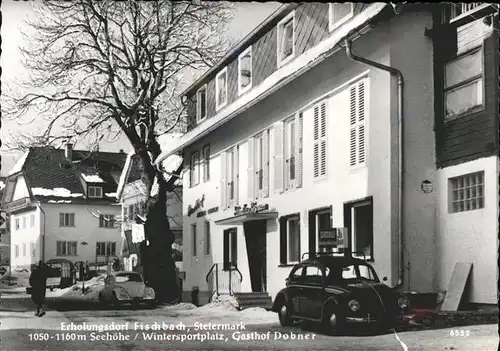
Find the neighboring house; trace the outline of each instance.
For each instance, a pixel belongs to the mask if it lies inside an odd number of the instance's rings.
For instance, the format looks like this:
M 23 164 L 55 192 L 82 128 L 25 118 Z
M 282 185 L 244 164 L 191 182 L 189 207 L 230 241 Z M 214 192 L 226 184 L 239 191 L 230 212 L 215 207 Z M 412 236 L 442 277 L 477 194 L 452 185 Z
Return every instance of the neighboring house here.
M 122 250 L 121 254 L 124 260 L 126 269 L 131 270 L 135 269 L 140 262 L 139 243 L 143 241 L 142 230 L 142 221 L 145 220 L 145 210 L 146 192 L 145 185 L 141 178 L 140 161 L 139 157 L 133 153 L 129 153 L 123 172 L 120 178 L 117 194 L 122 207 L 121 222 Z M 174 235 L 173 253 L 177 268 L 182 272 L 182 183 L 178 180 L 174 191 L 167 194 L 167 215 L 169 219 L 170 227 Z M 176 163 L 183 160 L 179 157 L 173 157 L 169 161 L 174 168 Z M 158 192 L 157 184 L 153 184 L 152 195 L 154 195 Z M 160 141 L 164 140 L 166 138 L 161 138 Z M 170 166 L 167 170 L 171 171 Z
M 468 301 L 478 304 L 496 304 L 498 230 L 498 54 L 498 18 L 490 15 L 497 9 L 490 4 L 419 4 L 393 5 L 382 3 L 311 3 L 285 4 L 258 27 L 183 93 L 188 103 L 189 130 L 156 161 L 182 151 L 186 164 L 183 197 L 184 268 L 186 272 L 185 289 L 197 287 L 205 300 L 217 289 L 224 292 L 268 292 L 273 298 L 282 287 L 292 267 L 305 253 L 337 249 L 325 242 L 325 236 L 335 230 L 344 233 L 344 245 L 366 257 L 391 287 L 434 295 L 439 288 L 446 291 L 456 262 L 469 262 L 473 264 Z M 389 73 L 387 66 L 400 70 L 402 77 Z M 241 211 L 242 206 L 251 207 L 257 211 Z M 202 198 L 201 206 L 194 206 Z
M 0 265 L 5 265 L 9 264 L 10 260 L 10 247 L 9 224 L 9 218 L 3 210 L 3 208 L 0 203 L 0 215 L 1 219 L 0 220 L 1 223 L 0 228 Z M 6 177 L 0 177 L 0 199 L 2 198 L 5 186 Z
M 3 208 L 10 216 L 11 250 L 11 268 L 20 267 L 30 269 L 30 265 L 40 260 L 47 261 L 51 259 L 66 259 L 74 262 L 87 260 L 89 264 L 106 264 L 119 255 L 121 249 L 120 231 L 116 223 L 116 218 L 120 213 L 120 207 L 116 197 L 117 184 L 126 160 L 126 153 L 93 152 L 73 150 L 71 144 L 67 144 L 65 149 L 30 148 L 17 163 L 7 178 L 2 203 Z

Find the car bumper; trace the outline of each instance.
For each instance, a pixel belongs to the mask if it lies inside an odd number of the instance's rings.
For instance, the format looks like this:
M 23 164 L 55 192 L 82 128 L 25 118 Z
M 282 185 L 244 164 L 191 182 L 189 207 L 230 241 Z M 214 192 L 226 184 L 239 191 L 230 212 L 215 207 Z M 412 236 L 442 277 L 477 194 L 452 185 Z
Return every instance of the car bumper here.
M 118 297 L 118 300 L 121 302 L 150 302 L 155 300 L 154 298 L 150 297 L 136 297 L 132 298 L 128 297 L 126 298 L 122 298 Z
M 346 322 L 351 324 L 371 324 L 369 325 L 378 324 L 384 324 L 394 326 L 398 326 L 405 325 L 409 323 L 409 318 L 406 316 L 397 316 L 390 318 L 377 319 L 369 315 L 368 316 L 356 317 L 345 317 Z

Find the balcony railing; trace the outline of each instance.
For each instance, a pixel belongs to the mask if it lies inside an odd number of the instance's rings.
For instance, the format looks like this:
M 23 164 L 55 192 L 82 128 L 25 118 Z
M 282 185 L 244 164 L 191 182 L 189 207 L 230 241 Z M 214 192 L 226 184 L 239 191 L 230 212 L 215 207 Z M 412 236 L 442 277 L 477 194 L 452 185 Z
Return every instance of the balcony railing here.
M 462 26 L 474 21 L 485 17 L 494 13 L 497 9 L 493 4 L 485 3 L 450 3 L 448 8 L 447 15 L 445 20 L 457 27 Z
M 451 6 L 451 10 L 450 19 L 452 20 L 455 18 L 468 13 L 469 12 L 482 5 L 484 5 L 484 3 L 452 3 Z

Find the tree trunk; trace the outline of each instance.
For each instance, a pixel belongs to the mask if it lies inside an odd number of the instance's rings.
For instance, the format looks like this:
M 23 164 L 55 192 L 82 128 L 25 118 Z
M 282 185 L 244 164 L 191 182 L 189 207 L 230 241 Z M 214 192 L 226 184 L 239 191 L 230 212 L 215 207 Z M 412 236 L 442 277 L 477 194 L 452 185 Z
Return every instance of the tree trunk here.
M 171 230 L 166 211 L 167 210 L 166 197 L 167 190 L 165 181 L 162 178 L 159 182 L 159 191 L 158 195 L 150 199 L 150 204 L 144 227 L 146 242 L 142 247 L 141 254 L 143 262 L 144 274 L 149 286 L 155 290 L 157 300 L 164 302 L 173 302 L 179 298 L 179 289 L 175 271 L 176 267 L 172 255 L 172 244 L 174 241 L 174 236 Z

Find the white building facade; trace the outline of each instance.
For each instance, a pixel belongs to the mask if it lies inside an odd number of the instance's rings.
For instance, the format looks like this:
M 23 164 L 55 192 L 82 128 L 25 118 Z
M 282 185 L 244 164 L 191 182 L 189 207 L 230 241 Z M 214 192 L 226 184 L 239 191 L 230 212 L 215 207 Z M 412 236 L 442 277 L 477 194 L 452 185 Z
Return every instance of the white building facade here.
M 435 41 L 422 33 L 434 24 L 432 10 L 425 6 L 414 6 L 400 16 L 389 15 L 390 5 L 372 4 L 360 11 L 353 10 L 336 24 L 335 10 L 328 4 L 301 4 L 282 8 L 188 90 L 186 95 L 194 100 L 192 127 L 164 157 L 182 150 L 187 167 L 184 177 L 183 205 L 184 267 L 186 271 L 185 291 L 196 286 L 207 300 L 215 292 L 268 292 L 273 299 L 283 286 L 292 266 L 307 253 L 331 248 L 320 248 L 321 232 L 334 228 L 347 228 L 346 245 L 365 256 L 390 286 L 423 294 L 435 294 L 438 289 L 446 290 L 455 264 L 462 261 L 473 263 L 471 303 L 495 304 L 496 261 L 498 238 L 498 153 L 449 165 L 438 163 L 442 146 L 435 130 L 436 120 Z M 300 50 L 305 23 L 304 14 L 315 6 L 322 7 L 329 22 L 323 39 Z M 398 113 L 398 80 L 387 71 L 350 59 L 343 44 L 346 37 L 353 40 L 352 49 L 356 56 L 398 69 L 404 78 L 402 117 Z M 466 185 L 475 184 L 475 204 L 450 200 L 462 185 L 455 178 L 467 175 Z M 261 62 L 275 61 L 276 67 L 263 77 Z M 278 56 L 259 56 L 263 45 L 270 45 Z M 258 213 L 242 212 L 239 208 L 253 204 L 261 207 Z M 454 202 L 465 209 L 456 213 L 451 208 Z M 271 39 L 273 35 L 279 44 L 284 37 L 292 37 L 281 46 Z M 241 62 L 251 51 L 249 67 Z M 307 18 L 324 24 L 325 18 Z M 402 175 L 401 202 L 398 188 Z M 250 87 L 242 81 L 250 76 Z M 371 19 L 384 18 L 375 25 Z

